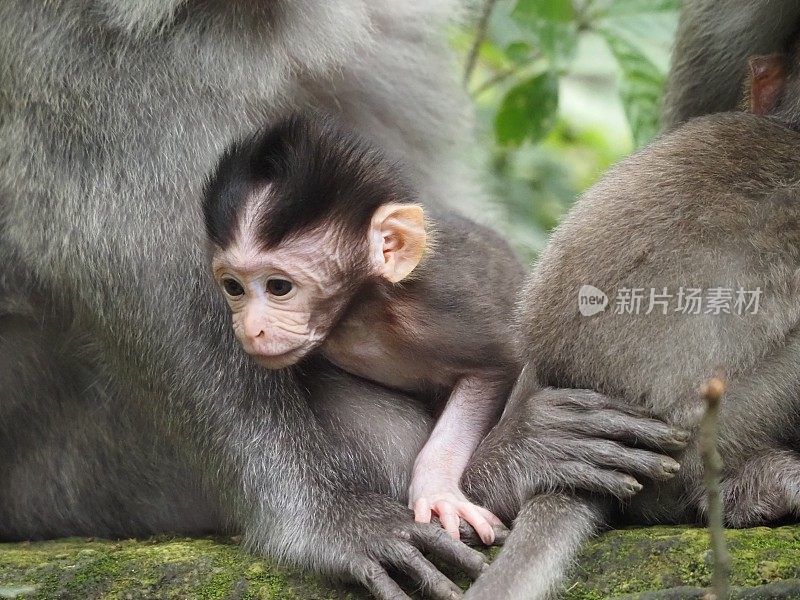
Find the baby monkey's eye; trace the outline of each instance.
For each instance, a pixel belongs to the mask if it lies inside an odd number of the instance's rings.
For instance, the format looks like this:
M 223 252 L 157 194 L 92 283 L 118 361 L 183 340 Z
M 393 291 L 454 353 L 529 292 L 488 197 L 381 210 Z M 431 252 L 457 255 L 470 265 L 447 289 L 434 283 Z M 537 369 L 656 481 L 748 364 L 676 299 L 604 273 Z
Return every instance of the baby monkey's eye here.
M 244 294 L 244 288 L 239 282 L 234 279 L 230 278 L 224 278 L 222 281 L 222 286 L 224 290 L 229 296 L 234 297 L 238 297 Z
M 268 280 L 266 286 L 267 290 L 271 295 L 279 297 L 287 295 L 293 288 L 292 282 L 284 279 L 275 278 Z

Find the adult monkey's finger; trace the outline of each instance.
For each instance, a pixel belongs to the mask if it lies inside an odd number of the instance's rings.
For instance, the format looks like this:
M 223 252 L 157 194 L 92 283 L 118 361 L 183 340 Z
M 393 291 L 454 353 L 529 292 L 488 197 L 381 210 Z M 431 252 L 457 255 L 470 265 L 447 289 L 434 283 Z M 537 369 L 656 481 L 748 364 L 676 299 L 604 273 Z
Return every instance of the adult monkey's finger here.
M 381 565 L 374 561 L 365 558 L 357 564 L 352 567 L 351 571 L 356 580 L 360 583 L 378 600 L 412 600 L 389 575 Z
M 472 579 L 476 579 L 488 566 L 488 561 L 482 553 L 450 537 L 442 528 L 422 525 L 411 530 L 412 541 L 425 552 L 434 555 L 446 563 L 462 570 Z
M 463 595 L 461 589 L 441 572 L 415 548 L 410 547 L 402 552 L 402 556 L 392 562 L 393 566 L 399 569 L 406 575 L 412 578 L 426 594 L 435 600 L 459 600 Z

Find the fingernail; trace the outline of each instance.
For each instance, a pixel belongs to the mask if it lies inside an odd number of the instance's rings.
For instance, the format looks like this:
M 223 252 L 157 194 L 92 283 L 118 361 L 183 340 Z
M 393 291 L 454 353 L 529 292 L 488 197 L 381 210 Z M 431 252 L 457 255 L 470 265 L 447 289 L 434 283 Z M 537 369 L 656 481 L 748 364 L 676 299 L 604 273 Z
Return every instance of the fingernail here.
M 680 464 L 673 460 L 662 460 L 662 466 L 663 470 L 669 473 L 677 473 L 680 469 Z

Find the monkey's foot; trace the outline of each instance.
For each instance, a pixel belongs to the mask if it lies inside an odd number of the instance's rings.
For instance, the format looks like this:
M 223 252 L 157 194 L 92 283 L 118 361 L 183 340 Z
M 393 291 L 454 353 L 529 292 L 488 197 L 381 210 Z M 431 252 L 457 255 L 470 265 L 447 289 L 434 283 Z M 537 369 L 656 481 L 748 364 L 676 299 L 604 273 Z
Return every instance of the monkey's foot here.
M 763 524 L 800 516 L 800 453 L 789 450 L 774 449 L 752 457 L 734 471 L 723 478 L 721 486 L 726 521 L 730 526 L 738 528 L 758 526 Z M 701 508 L 707 511 L 707 505 L 703 501 Z
M 422 523 L 429 523 L 433 515 L 438 516 L 443 528 L 456 540 L 460 539 L 459 530 L 460 518 L 472 527 L 484 544 L 491 545 L 495 540 L 495 528 L 505 529 L 503 523 L 490 511 L 469 501 L 458 488 L 450 489 L 434 489 L 430 486 L 419 494 L 410 493 L 409 507 L 413 509 L 416 521 Z

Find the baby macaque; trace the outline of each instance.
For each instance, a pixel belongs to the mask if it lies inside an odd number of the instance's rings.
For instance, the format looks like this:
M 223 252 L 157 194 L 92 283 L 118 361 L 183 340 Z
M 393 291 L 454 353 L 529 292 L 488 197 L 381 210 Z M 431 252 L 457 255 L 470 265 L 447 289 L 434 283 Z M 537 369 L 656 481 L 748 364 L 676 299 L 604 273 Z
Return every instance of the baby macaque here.
M 491 512 L 470 502 L 459 489 L 460 478 L 475 448 L 497 419 L 520 369 L 511 331 L 511 313 L 525 271 L 504 240 L 492 231 L 454 214 L 434 214 L 422 208 L 399 168 L 364 140 L 324 119 L 295 117 L 229 147 L 206 185 L 203 203 L 206 231 L 211 243 L 213 275 L 231 308 L 234 332 L 247 353 L 266 368 L 279 370 L 317 352 L 344 371 L 423 398 L 439 418 L 413 466 L 408 500 L 418 522 L 429 522 L 434 512 L 450 535 L 459 538 L 459 517 L 471 525 L 484 543 L 494 542 L 494 528 L 503 525 Z

